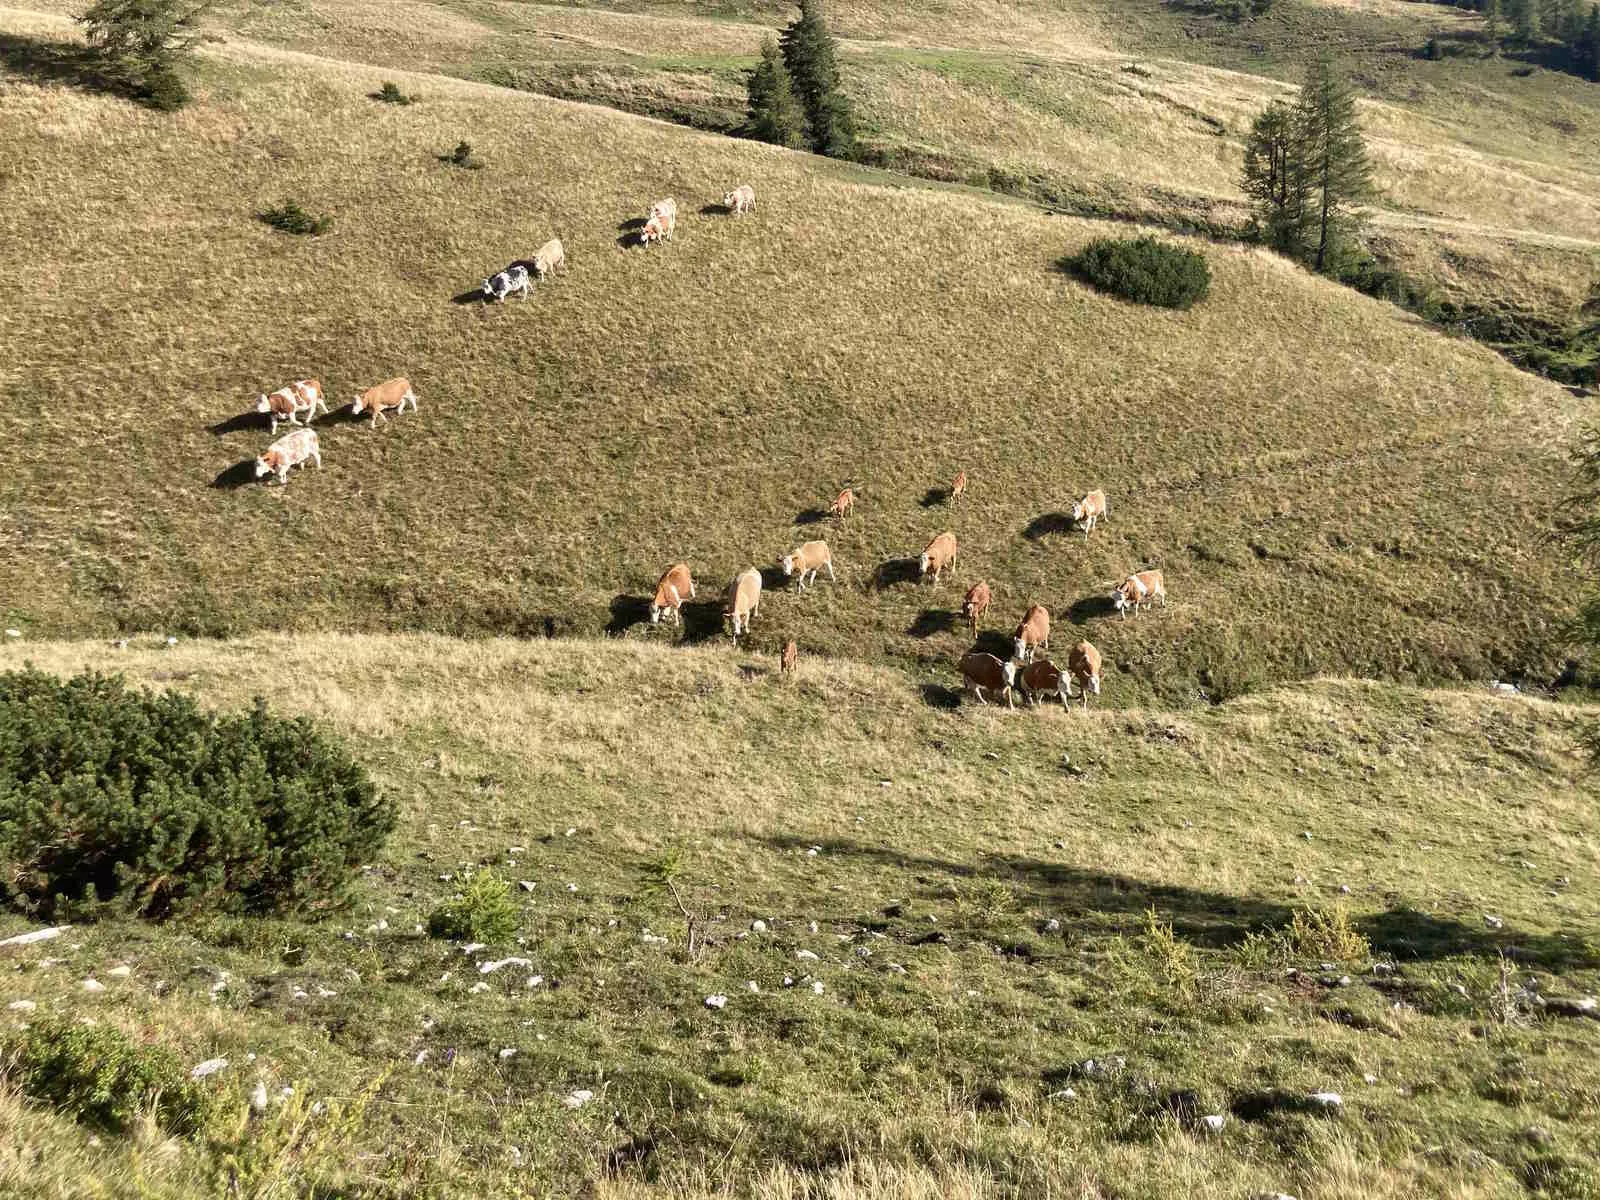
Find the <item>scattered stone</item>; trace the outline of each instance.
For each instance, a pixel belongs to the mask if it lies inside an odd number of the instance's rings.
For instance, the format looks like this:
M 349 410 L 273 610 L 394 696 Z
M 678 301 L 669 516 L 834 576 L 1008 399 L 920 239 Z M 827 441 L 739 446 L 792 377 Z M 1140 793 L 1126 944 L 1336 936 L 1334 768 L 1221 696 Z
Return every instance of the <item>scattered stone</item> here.
M 298 1001 L 304 1001 L 309 999 L 309 993 L 303 989 L 296 987 L 292 994 L 292 998 Z
M 429 1051 L 425 1049 L 418 1052 L 413 1061 L 413 1066 L 422 1066 L 429 1056 Z
M 108 977 L 117 978 L 128 978 L 131 974 L 131 967 L 124 965 L 120 965 L 107 971 Z
M 1548 997 L 1545 1002 L 1547 1010 L 1563 1016 L 1600 1019 L 1600 1001 L 1594 996 L 1572 998 L 1566 997 Z
M 483 943 L 472 942 L 466 944 L 461 947 L 461 954 L 471 956 L 487 948 L 487 945 Z
M 570 893 L 576 893 L 578 890 L 578 886 L 574 883 L 568 883 L 566 886 L 566 890 Z
M 1556 1139 L 1547 1129 L 1537 1125 L 1530 1125 L 1522 1131 L 1521 1136 L 1530 1144 L 1541 1147 L 1550 1147 Z
M 190 1073 L 191 1079 L 199 1080 L 210 1076 L 228 1067 L 228 1062 L 226 1058 L 219 1057 L 203 1061 L 194 1067 Z
M 106 991 L 106 986 L 93 978 L 87 978 L 82 983 L 82 990 L 88 993 L 98 993 Z
M 1368 1085 L 1376 1085 L 1378 1082 L 1378 1076 L 1367 1072 L 1363 1077 L 1364 1082 Z
M 1310 1094 L 1307 1098 L 1310 1102 L 1325 1108 L 1342 1111 L 1343 1101 L 1340 1094 L 1331 1092 L 1316 1092 Z
M 1488 928 L 1498 930 L 1503 928 L 1504 923 L 1503 918 L 1496 915 L 1488 914 L 1484 914 L 1483 920 Z
M 515 1056 L 518 1051 L 514 1048 L 502 1048 L 499 1052 L 499 1058 L 503 1061 Z
M 1313 833 L 1308 830 L 1302 832 L 1303 839 L 1309 841 L 1313 840 Z
M 475 982 L 469 990 L 469 994 L 475 994 L 488 991 L 490 986 L 484 981 Z
M 1079 1094 L 1070 1088 L 1063 1088 L 1058 1092 L 1050 1092 L 1050 1099 L 1055 1100 L 1076 1100 Z
M 644 943 L 654 945 L 664 945 L 668 944 L 668 939 L 664 936 L 660 936 L 645 932 L 641 938 Z
M 1385 977 L 1392 976 L 1395 971 L 1393 964 L 1386 962 L 1375 962 L 1372 968 L 1374 975 Z
M 1260 1193 L 1253 1193 L 1248 1200 L 1296 1200 L 1296 1197 L 1285 1193 L 1277 1192 L 1264 1192 Z
M 535 974 L 530 976 L 527 980 L 525 986 L 529 989 L 539 988 L 544 982 L 544 976 Z
M 820 995 L 824 993 L 824 984 L 820 981 L 814 981 L 812 985 L 812 989 L 814 993 Z
M 531 966 L 531 960 L 520 957 L 509 957 L 504 959 L 478 963 L 479 974 L 489 974 L 507 966 L 517 966 L 524 967 Z
M 820 854 L 822 848 L 819 846 L 812 846 L 807 851 L 807 856 L 814 857 Z
M 792 987 L 794 983 L 793 977 L 786 975 L 783 980 L 783 987 Z
M 9 638 L 19 638 L 23 635 L 20 630 L 15 628 L 7 628 L 5 631 L 5 635 Z
M 252 1110 L 257 1113 L 264 1113 L 268 1107 L 269 1099 L 265 1084 L 258 1080 L 251 1094 L 250 1103 Z
M 1464 998 L 1470 998 L 1469 994 L 1465 986 L 1459 983 L 1450 985 L 1452 991 Z
M 819 957 L 816 953 L 806 949 L 801 949 L 796 952 L 796 957 L 801 960 L 816 961 Z
M 814 935 L 819 932 L 819 926 L 817 922 L 813 920 L 814 921 L 809 922 L 808 929 L 810 933 Z
M 565 836 L 570 838 L 576 834 L 577 830 L 574 826 L 565 830 Z
M 1051 918 L 1046 921 L 1044 928 L 1044 932 L 1058 932 L 1062 928 L 1059 919 Z
M 534 881 L 528 880 L 519 880 L 519 888 L 526 893 L 532 893 L 535 889 L 536 885 Z
M 567 1095 L 562 1102 L 568 1109 L 578 1109 L 587 1104 L 593 1097 L 593 1092 L 588 1089 L 577 1089 Z
M 714 994 L 706 997 L 704 1003 L 706 1007 L 719 1010 L 725 1008 L 727 1001 L 727 996 L 722 994 Z
M 12 1002 L 7 1006 L 9 1011 L 24 1012 L 31 1012 L 35 1011 L 37 1007 L 36 1002 L 26 999 L 21 999 Z
M 377 922 L 369 926 L 367 930 L 369 934 L 379 933 L 389 930 L 388 921 L 384 918 L 380 918 Z
M 1350 886 L 1346 884 L 1341 884 L 1338 890 L 1342 894 L 1347 895 L 1351 894 L 1351 890 Z
M 165 644 L 169 647 L 175 646 L 179 640 L 174 636 L 168 636 L 166 639 Z
M 73 927 L 69 925 L 62 926 L 45 928 L 14 936 L 0 941 L 0 948 L 6 947 L 27 945 L 54 939 Z
M 763 933 L 767 932 L 767 924 L 763 920 L 757 919 L 752 922 L 751 927 L 751 931 L 757 933 Z
M 1221 1114 L 1203 1115 L 1199 1121 L 1199 1127 L 1211 1135 L 1220 1135 L 1224 1129 L 1226 1117 Z
M 905 975 L 908 973 L 906 969 L 903 965 L 896 962 L 889 962 L 885 964 L 886 969 L 896 974 Z
M 864 959 L 871 957 L 872 951 L 867 946 L 861 946 L 856 948 L 855 952 L 858 957 Z

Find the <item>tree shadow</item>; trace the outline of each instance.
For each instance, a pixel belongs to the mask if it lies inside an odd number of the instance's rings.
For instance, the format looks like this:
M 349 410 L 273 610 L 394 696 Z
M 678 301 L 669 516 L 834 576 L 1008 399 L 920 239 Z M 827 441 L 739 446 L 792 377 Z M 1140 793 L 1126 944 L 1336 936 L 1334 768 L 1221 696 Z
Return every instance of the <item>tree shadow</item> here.
M 906 630 L 907 635 L 921 639 L 925 639 L 939 633 L 950 632 L 954 630 L 958 614 L 952 611 L 943 609 L 924 609 Z
M 805 526 L 817 524 L 823 522 L 829 514 L 824 510 L 816 508 L 809 508 L 798 513 L 794 520 L 795 526 Z
M 1079 598 L 1071 605 L 1066 614 L 1070 623 L 1074 625 L 1082 625 L 1092 620 L 1112 616 L 1116 611 L 1110 597 L 1102 594 Z
M 946 486 L 928 488 L 919 502 L 920 507 L 927 509 L 949 502 L 953 495 L 953 488 Z
M 271 415 L 252 411 L 241 413 L 208 427 L 208 431 L 217 437 L 247 430 L 271 430 Z
M 101 94 L 141 103 L 150 103 L 148 91 L 124 73 L 106 64 L 93 49 L 81 43 L 61 42 L 12 34 L 0 34 L 0 65 L 9 71 L 36 81 L 56 83 L 94 94 Z
M 1049 535 L 1070 533 L 1076 526 L 1069 513 L 1051 512 L 1037 516 L 1023 529 L 1023 536 L 1030 541 L 1038 541 Z
M 962 696 L 960 688 L 926 682 L 920 686 L 921 697 L 924 703 L 932 708 L 949 711 L 960 709 Z
M 874 587 L 880 590 L 903 583 L 920 581 L 920 556 L 909 558 L 897 558 L 886 560 L 878 565 L 872 577 Z
M 255 460 L 251 458 L 234 464 L 218 474 L 209 485 L 212 489 L 227 490 L 236 490 L 257 482 L 255 471 Z
M 1428 961 L 1457 956 L 1486 957 L 1502 955 L 1552 971 L 1600 968 L 1600 949 L 1581 933 L 1564 931 L 1553 934 L 1520 934 L 1511 929 L 1492 930 L 1404 907 L 1358 919 L 1355 923 L 1376 950 L 1397 959 Z
M 616 596 L 610 602 L 610 619 L 603 631 L 609 636 L 620 636 L 636 626 L 649 623 L 651 603 L 651 598 L 623 593 Z M 663 620 L 670 621 L 670 616 L 664 615 Z

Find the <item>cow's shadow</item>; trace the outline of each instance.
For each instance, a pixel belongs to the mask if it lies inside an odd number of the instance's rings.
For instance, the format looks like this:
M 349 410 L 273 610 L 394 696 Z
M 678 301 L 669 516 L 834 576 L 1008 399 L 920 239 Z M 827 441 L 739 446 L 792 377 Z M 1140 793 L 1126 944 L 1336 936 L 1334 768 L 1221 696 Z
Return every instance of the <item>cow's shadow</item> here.
M 212 488 L 222 490 L 236 490 L 257 482 L 254 459 L 249 459 L 234 464 L 218 474 L 209 485 Z
M 698 211 L 701 216 L 728 216 L 734 214 L 731 206 L 724 205 L 718 202 L 704 204 Z
M 699 644 L 711 641 L 725 636 L 727 627 L 724 618 L 724 605 L 721 600 L 708 599 L 686 602 L 680 606 L 682 621 L 681 641 L 687 644 Z
M 952 498 L 954 490 L 950 487 L 930 487 L 924 494 L 918 503 L 922 508 L 927 509 L 948 503 Z
M 905 558 L 896 558 L 885 560 L 878 565 L 873 576 L 873 586 L 880 590 L 901 584 L 918 582 L 920 578 L 920 556 Z
M 610 604 L 611 619 L 603 629 L 608 636 L 619 636 L 640 625 L 649 623 L 651 602 L 650 598 L 623 593 L 614 597 Z M 663 619 L 670 620 L 670 616 Z
M 1004 661 L 1011 657 L 1015 647 L 1013 638 L 998 629 L 980 630 L 975 641 L 967 652 L 988 653 Z
M 270 415 L 252 411 L 241 413 L 208 427 L 208 431 L 217 437 L 248 430 L 270 430 L 271 423 Z
M 795 591 L 795 578 L 784 574 L 781 565 L 776 564 L 759 567 L 762 580 L 763 596 L 770 592 L 789 591 Z
M 940 633 L 950 632 L 954 630 L 958 613 L 945 609 L 924 609 L 906 630 L 909 636 L 924 639 Z
M 1038 515 L 1024 528 L 1023 535 L 1027 540 L 1038 541 L 1049 535 L 1070 533 L 1076 528 L 1076 524 L 1070 514 L 1062 512 L 1052 512 Z
M 469 290 L 458 294 L 451 298 L 451 303 L 458 306 L 471 305 L 481 305 L 489 303 L 489 297 L 483 292 L 481 284 Z
M 961 708 L 962 694 L 961 689 L 940 684 L 924 683 L 920 689 L 923 702 L 933 708 L 950 711 Z
M 1068 620 L 1075 625 L 1082 625 L 1093 619 L 1109 617 L 1116 612 L 1113 602 L 1108 594 L 1100 594 L 1078 598 L 1067 611 Z
M 648 219 L 644 217 L 632 217 L 621 222 L 616 226 L 618 233 L 636 233 L 648 223 Z
M 822 523 L 830 514 L 825 510 L 814 507 L 800 511 L 795 518 L 793 523 L 797 526 L 806 526 Z

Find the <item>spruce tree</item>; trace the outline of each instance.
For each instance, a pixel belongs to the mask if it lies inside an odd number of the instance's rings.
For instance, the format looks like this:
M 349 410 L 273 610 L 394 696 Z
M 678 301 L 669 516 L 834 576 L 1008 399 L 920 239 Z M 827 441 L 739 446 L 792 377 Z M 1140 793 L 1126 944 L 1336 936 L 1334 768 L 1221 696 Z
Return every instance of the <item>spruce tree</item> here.
M 1600 5 L 1592 5 L 1583 28 L 1576 42 L 1573 54 L 1575 66 L 1578 73 L 1591 81 L 1600 83 Z
M 1485 0 L 1482 10 L 1484 15 L 1487 35 L 1491 45 L 1491 49 L 1500 42 L 1502 13 L 1501 0 Z
M 769 37 L 763 41 L 760 61 L 748 79 L 748 112 L 745 132 L 749 137 L 793 149 L 804 148 L 807 143 L 805 114 L 794 94 L 789 75 L 776 42 Z
M 1257 216 L 1269 244 L 1275 249 L 1298 259 L 1303 257 L 1306 243 L 1307 181 L 1295 111 L 1281 101 L 1273 101 L 1254 121 L 1246 144 L 1241 187 L 1254 202 Z
M 1297 124 L 1309 198 L 1307 251 L 1314 269 L 1320 272 L 1331 268 L 1341 243 L 1354 231 L 1355 207 L 1372 195 L 1371 171 L 1358 121 L 1353 91 L 1337 69 L 1330 54 L 1323 53 L 1311 65 L 1297 105 Z
M 806 113 L 808 135 L 811 147 L 817 153 L 837 157 L 849 157 L 855 149 L 854 124 L 850 105 L 842 90 L 835 42 L 825 25 L 821 0 L 800 0 L 800 16 L 782 33 L 781 44 L 783 56 L 795 93 Z
M 100 52 L 108 67 L 124 76 L 146 100 L 157 107 L 169 109 L 180 107 L 189 97 L 176 69 L 202 37 L 198 27 L 200 19 L 212 5 L 212 0 L 96 0 L 77 20 L 86 27 L 87 41 Z
M 1533 40 L 1538 34 L 1538 14 L 1534 0 L 1506 0 L 1506 12 L 1511 26 L 1512 34 L 1520 41 L 1525 43 Z

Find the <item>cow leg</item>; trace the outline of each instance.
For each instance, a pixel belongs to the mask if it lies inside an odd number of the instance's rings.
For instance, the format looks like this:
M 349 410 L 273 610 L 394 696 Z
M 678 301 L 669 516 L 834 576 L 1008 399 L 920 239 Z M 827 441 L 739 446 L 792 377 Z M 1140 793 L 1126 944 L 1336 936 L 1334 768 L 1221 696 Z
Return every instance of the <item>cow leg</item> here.
M 987 705 L 987 702 L 983 696 L 983 686 L 975 683 L 973 687 L 974 694 L 981 704 Z
M 1008 709 L 1015 710 L 1015 704 L 1014 689 L 1008 687 L 1003 690 L 1007 701 Z
M 314 460 L 317 468 L 320 470 L 322 466 L 322 461 L 320 451 L 314 451 L 311 456 Z
M 830 583 L 836 582 L 836 578 L 831 560 L 831 558 L 826 564 L 830 578 Z
M 695 598 L 695 588 L 693 583 L 691 579 L 689 590 L 691 598 Z

